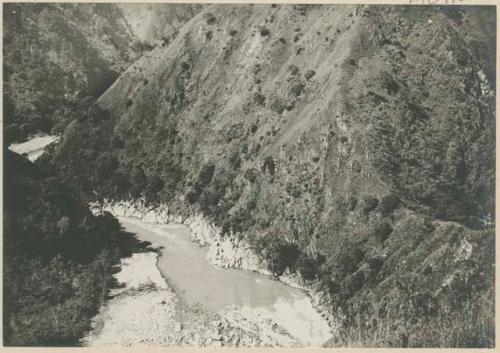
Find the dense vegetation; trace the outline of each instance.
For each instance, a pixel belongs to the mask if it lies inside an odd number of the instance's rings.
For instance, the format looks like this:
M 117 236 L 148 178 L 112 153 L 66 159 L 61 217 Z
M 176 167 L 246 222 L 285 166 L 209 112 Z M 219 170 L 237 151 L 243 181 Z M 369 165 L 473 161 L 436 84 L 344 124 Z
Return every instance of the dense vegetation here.
M 221 8 L 222 16 L 208 9 L 175 44 L 141 60 L 101 97 L 99 105 L 83 104 L 71 113 L 73 121 L 66 129 L 59 144 L 41 163 L 53 169 L 85 199 L 135 199 L 142 196 L 151 204 L 163 202 L 185 215 L 201 212 L 227 235 L 243 238 L 250 244 L 275 276 L 295 272 L 305 283 L 318 285 L 329 299 L 333 315 L 341 320 L 341 334 L 331 345 L 439 347 L 491 347 L 494 342 L 494 196 L 495 134 L 494 93 L 495 31 L 483 32 L 482 23 L 494 28 L 495 18 L 488 8 L 392 7 L 321 7 L 292 6 Z M 335 63 L 326 67 L 303 58 L 304 49 L 320 63 Z M 292 19 L 296 23 L 293 32 L 278 25 Z M 239 28 L 226 34 L 214 35 L 223 28 Z M 321 31 L 311 29 L 313 24 L 321 24 Z M 252 51 L 254 41 L 261 49 Z M 265 16 L 266 28 L 260 25 Z
M 129 116 L 126 122 L 122 122 L 115 132 L 115 128 L 117 121 L 110 113 L 96 104 L 94 98 L 88 97 L 71 111 L 72 121 L 65 130 L 59 145 L 54 151 L 41 158 L 41 165 L 50 165 L 48 169 L 55 168 L 65 185 L 71 185 L 81 199 L 89 201 L 98 198 L 137 198 L 144 194 L 148 199 L 169 200 L 173 197 L 176 186 L 182 178 L 183 174 L 179 161 L 180 157 L 175 150 L 176 134 L 175 126 L 167 120 L 162 125 L 150 126 L 151 122 L 147 120 L 147 110 Z M 149 109 L 151 102 L 144 106 Z
M 114 283 L 112 275 L 120 258 L 144 247 L 130 234 L 124 232 L 117 221 L 109 214 L 94 217 L 85 205 L 79 203 L 71 196 L 71 192 L 60 184 L 57 179 L 44 172 L 27 160 L 5 149 L 4 159 L 3 278 L 3 314 L 4 344 L 9 346 L 74 345 L 90 327 L 90 321 L 106 298 Z
M 478 37 L 467 38 L 468 29 L 464 26 L 473 14 L 493 27 L 496 20 L 485 12 L 470 12 L 452 11 L 442 7 L 435 20 L 450 23 L 438 26 L 441 36 L 430 41 L 430 34 L 425 29 L 425 20 L 405 10 L 387 15 L 382 32 L 373 28 L 381 28 L 381 19 L 372 21 L 370 33 L 371 45 L 361 52 L 357 60 L 384 60 L 387 64 L 373 76 L 375 84 L 368 84 L 367 90 L 378 98 L 351 100 L 354 113 L 358 114 L 370 124 L 369 144 L 375 167 L 408 206 L 429 212 L 433 217 L 465 223 L 472 228 L 481 227 L 482 218 L 492 217 L 494 213 L 495 165 L 495 121 L 493 85 L 495 81 L 494 75 L 486 76 L 495 61 L 495 54 L 483 47 L 478 47 Z M 423 61 L 417 53 L 429 53 Z M 406 20 L 398 25 L 396 19 L 401 16 Z M 494 36 L 484 41 L 493 44 Z M 426 12 L 422 11 L 419 15 L 424 17 Z
M 73 103 L 88 95 L 98 96 L 104 92 L 126 66 L 127 62 L 137 56 L 141 51 L 129 48 L 132 41 L 131 35 L 121 21 L 122 13 L 112 5 L 86 6 L 75 4 L 12 4 L 4 5 L 3 19 L 4 27 L 4 104 L 5 130 L 9 139 L 22 140 L 37 132 L 49 133 L 54 126 L 65 118 L 65 110 L 70 109 Z

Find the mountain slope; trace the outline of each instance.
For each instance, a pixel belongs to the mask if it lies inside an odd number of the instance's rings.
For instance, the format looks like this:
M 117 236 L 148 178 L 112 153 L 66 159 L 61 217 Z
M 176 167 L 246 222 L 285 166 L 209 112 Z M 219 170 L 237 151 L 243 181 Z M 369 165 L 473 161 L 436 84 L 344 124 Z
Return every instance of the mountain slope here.
M 64 105 L 68 106 L 76 98 L 80 99 L 87 95 L 100 95 L 127 65 L 130 55 L 135 55 L 128 47 L 132 37 L 119 13 L 112 5 L 88 7 L 76 4 L 5 4 L 4 10 L 4 99 L 6 103 L 4 108 L 7 138 L 21 140 L 30 134 L 41 130 L 46 132 L 59 121 L 64 113 Z
M 100 96 L 118 76 L 122 72 L 145 51 L 150 50 L 155 43 L 157 31 L 136 34 L 137 24 L 128 22 L 133 14 L 146 5 L 121 5 L 126 11 L 114 4 L 13 4 L 4 5 L 4 99 L 6 103 L 4 109 L 7 126 L 7 139 L 22 140 L 36 132 L 47 132 L 59 122 L 55 132 L 59 133 L 67 123 L 69 110 L 73 109 L 73 103 L 87 96 Z M 194 14 L 188 11 L 174 7 L 166 15 L 154 10 L 153 4 L 148 13 L 154 14 L 153 19 L 161 23 L 174 18 L 178 19 L 172 26 L 178 26 Z M 149 28 L 142 20 L 141 26 Z
M 106 197 L 116 199 L 144 197 L 151 203 L 169 203 L 173 211 L 182 214 L 201 212 L 229 236 L 233 233 L 249 242 L 276 277 L 286 271 L 298 273 L 304 281 L 318 282 L 331 301 L 334 315 L 347 317 L 338 344 L 348 344 L 354 331 L 365 330 L 363 345 L 401 345 L 409 335 L 412 346 L 491 346 L 494 320 L 482 311 L 492 307 L 494 218 L 495 113 L 494 108 L 494 31 L 482 32 L 480 25 L 495 26 L 494 14 L 489 7 L 431 7 L 263 5 L 233 6 L 210 5 L 194 16 L 168 45 L 155 47 L 124 72 L 81 120 L 67 127 L 59 147 L 48 160 L 89 199 Z M 434 335 L 434 330 L 450 320 L 461 324 L 449 325 L 446 337 Z M 394 320 L 403 323 L 395 329 L 388 329 Z M 436 316 L 422 314 L 431 307 Z M 464 297 L 454 296 L 459 287 Z M 413 322 L 415 315 L 426 320 Z M 372 322 L 361 328 L 358 322 Z M 91 130 L 97 134 L 79 134 Z M 381 334 L 383 342 L 374 341 Z

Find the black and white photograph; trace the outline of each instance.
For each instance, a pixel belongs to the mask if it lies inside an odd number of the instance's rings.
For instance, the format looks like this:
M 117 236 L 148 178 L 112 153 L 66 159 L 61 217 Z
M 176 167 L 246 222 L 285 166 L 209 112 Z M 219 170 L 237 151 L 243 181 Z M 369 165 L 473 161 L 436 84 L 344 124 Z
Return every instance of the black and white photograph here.
M 2 347 L 69 347 L 314 348 L 495 348 L 495 220 L 497 5 L 466 5 L 456 1 L 408 1 L 396 4 L 201 3 L 101 2 L 2 2 L 3 94 Z

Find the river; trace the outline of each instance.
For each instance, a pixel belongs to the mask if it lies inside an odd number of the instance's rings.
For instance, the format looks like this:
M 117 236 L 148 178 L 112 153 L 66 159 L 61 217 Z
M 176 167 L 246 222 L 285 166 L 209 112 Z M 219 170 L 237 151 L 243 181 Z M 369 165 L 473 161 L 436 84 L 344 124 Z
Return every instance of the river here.
M 164 225 L 148 223 L 129 217 L 117 217 L 126 230 L 136 234 L 140 240 L 150 242 L 156 247 L 161 247 L 156 265 L 162 276 L 181 302 L 191 307 L 197 306 L 204 312 L 235 316 L 248 326 L 246 321 L 273 322 L 274 327 L 297 346 L 320 346 L 331 337 L 330 329 L 326 321 L 314 309 L 310 299 L 305 292 L 263 275 L 251 271 L 231 269 L 222 269 L 214 266 L 206 259 L 206 250 L 190 240 L 190 229 L 183 225 Z M 113 298 L 108 304 L 108 314 L 113 303 Z M 108 327 L 109 331 L 116 332 L 120 330 Z M 98 326 L 107 326 L 105 320 Z M 112 325 L 120 320 L 110 320 Z M 232 323 L 238 326 L 241 323 Z
M 46 147 L 51 144 L 58 141 L 60 137 L 56 136 L 44 135 L 34 137 L 27 141 L 22 143 L 14 143 L 9 146 L 9 149 L 19 154 L 24 155 L 31 161 L 34 161 L 40 157 L 44 152 Z

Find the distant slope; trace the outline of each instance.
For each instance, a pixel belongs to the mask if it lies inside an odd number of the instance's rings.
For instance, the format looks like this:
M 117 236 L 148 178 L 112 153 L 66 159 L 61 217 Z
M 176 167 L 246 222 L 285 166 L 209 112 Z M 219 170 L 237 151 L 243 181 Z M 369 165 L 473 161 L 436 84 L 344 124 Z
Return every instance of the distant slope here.
M 363 345 L 402 345 L 401 337 L 409 336 L 413 346 L 490 346 L 493 342 L 493 318 L 482 310 L 492 309 L 494 222 L 495 119 L 494 110 L 495 16 L 488 7 L 424 7 L 293 5 L 209 5 L 185 24 L 170 44 L 156 47 L 130 66 L 98 100 L 98 107 L 87 110 L 67 128 L 59 146 L 46 161 L 56 167 L 62 176 L 89 199 L 106 197 L 116 199 L 144 197 L 151 203 L 168 202 L 173 212 L 188 214 L 201 212 L 229 236 L 234 233 L 251 243 L 276 276 L 288 271 L 299 273 L 303 280 L 318 283 L 331 299 L 333 314 L 346 314 L 344 330 L 336 345 L 347 344 L 354 331 L 365 330 Z M 444 337 L 434 334 L 436 327 L 447 327 Z M 421 322 L 411 322 L 412 314 L 426 318 Z M 395 330 L 389 327 L 397 320 L 403 324 Z M 436 315 L 421 314 L 430 308 Z M 360 327 L 360 321 L 373 324 Z M 465 294 L 456 298 L 457 289 Z
M 128 48 L 132 38 L 119 11 L 110 5 L 56 4 L 4 4 L 4 114 L 8 136 L 14 139 L 22 139 L 30 134 L 41 130 L 47 132 L 61 117 L 64 113 L 63 107 L 78 97 L 80 99 L 87 95 L 100 95 L 127 65 L 130 55 L 136 55 Z
M 100 96 L 117 77 L 123 71 L 145 51 L 150 50 L 152 46 L 136 35 L 123 11 L 116 4 L 20 4 L 12 3 L 4 5 L 4 109 L 7 137 L 14 140 L 24 140 L 28 135 L 41 131 L 48 133 L 56 124 L 61 123 L 56 132 L 60 132 L 67 123 L 69 109 L 73 109 L 73 103 L 87 96 Z M 155 18 L 162 21 L 156 24 L 160 28 L 173 28 L 189 18 L 190 12 L 178 17 L 173 10 L 167 17 Z M 154 12 L 156 16 L 162 15 Z
M 175 38 L 178 30 L 198 12 L 204 7 L 200 4 L 152 3 L 117 3 L 116 6 L 122 10 L 125 18 L 131 30 L 140 41 L 146 42 L 152 44 L 160 42 L 166 44 Z

